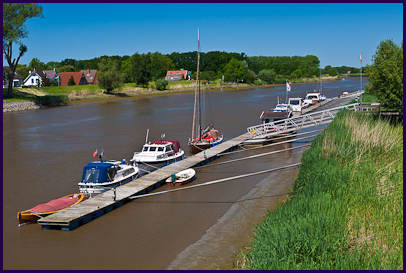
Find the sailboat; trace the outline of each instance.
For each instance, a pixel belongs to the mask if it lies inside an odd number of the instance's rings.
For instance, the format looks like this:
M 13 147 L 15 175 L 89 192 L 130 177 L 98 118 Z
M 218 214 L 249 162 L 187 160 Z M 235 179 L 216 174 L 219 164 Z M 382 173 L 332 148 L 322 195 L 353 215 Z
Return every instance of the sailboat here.
M 201 121 L 200 91 L 200 49 L 199 28 L 198 30 L 198 41 L 197 62 L 196 85 L 195 93 L 194 106 L 193 120 L 192 129 L 192 135 L 188 142 L 190 149 L 191 153 L 197 153 L 214 146 L 220 144 L 223 140 L 223 135 L 211 124 L 206 127 L 202 130 Z

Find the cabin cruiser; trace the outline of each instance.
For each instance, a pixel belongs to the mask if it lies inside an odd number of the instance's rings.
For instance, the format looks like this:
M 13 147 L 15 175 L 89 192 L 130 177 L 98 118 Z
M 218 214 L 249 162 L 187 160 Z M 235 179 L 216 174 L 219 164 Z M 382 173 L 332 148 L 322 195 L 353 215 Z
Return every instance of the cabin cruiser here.
M 273 112 L 284 112 L 289 111 L 289 107 L 288 104 L 278 103 L 274 109 L 273 108 Z
M 99 161 L 91 162 L 86 165 L 83 170 L 82 180 L 78 183 L 79 187 L 81 193 L 88 194 L 96 194 L 101 193 L 108 190 L 132 181 L 137 178 L 139 170 L 137 166 L 130 165 L 126 164 L 125 160 L 121 161 L 111 160 L 101 160 Z
M 144 144 L 141 152 L 135 152 L 132 159 L 130 161 L 137 163 L 146 163 L 147 165 L 151 165 L 157 167 L 161 167 L 169 164 L 175 162 L 184 158 L 184 150 L 180 149 L 180 145 L 179 141 L 175 140 L 159 140 L 152 142 L 148 142 Z
M 304 103 L 309 105 L 318 103 L 323 101 L 326 100 L 326 96 L 322 95 L 320 94 L 322 93 L 307 93 L 306 97 L 304 99 Z

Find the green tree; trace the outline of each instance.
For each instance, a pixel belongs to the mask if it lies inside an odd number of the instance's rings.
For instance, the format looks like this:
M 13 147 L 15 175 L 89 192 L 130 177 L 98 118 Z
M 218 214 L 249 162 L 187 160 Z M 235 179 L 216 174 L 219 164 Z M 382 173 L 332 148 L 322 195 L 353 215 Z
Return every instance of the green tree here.
M 25 65 L 22 65 L 18 64 L 16 68 L 16 72 L 20 74 L 24 79 L 28 76 L 30 69 L 30 68 Z
M 373 57 L 373 64 L 368 69 L 369 78 L 368 76 L 369 83 L 367 86 L 367 91 L 375 96 L 379 99 L 383 106 L 401 111 L 403 106 L 403 41 L 401 47 L 397 46 L 392 40 L 385 40 L 380 43 L 374 56 Z
M 76 85 L 75 81 L 74 80 L 73 76 L 71 76 L 68 82 L 68 84 L 69 86 Z
M 172 61 L 168 56 L 155 52 L 150 55 L 151 63 L 151 70 L 150 75 L 151 73 L 151 79 L 154 80 L 161 78 L 165 76 L 168 70 L 172 70 L 174 67 L 174 65 Z
M 242 80 L 246 72 L 246 69 L 241 62 L 234 58 L 233 58 L 225 65 L 224 70 L 225 81 L 232 82 L 238 82 Z
M 302 77 L 302 71 L 299 69 L 297 69 L 291 73 L 291 77 L 294 79 L 298 79 Z
M 201 71 L 200 74 L 200 79 L 202 80 L 211 81 L 215 81 L 217 77 L 216 73 L 213 71 Z
M 46 64 L 42 62 L 37 58 L 33 58 L 30 62 L 28 66 L 32 71 L 34 70 L 39 71 L 46 70 L 47 68 Z
M 7 96 L 10 97 L 12 96 L 12 83 L 14 78 L 14 74 L 17 66 L 20 59 L 24 54 L 28 50 L 26 46 L 22 44 L 21 40 L 27 36 L 27 31 L 25 26 L 25 22 L 29 19 L 34 17 L 38 17 L 42 15 L 42 7 L 37 4 L 8 3 L 7 3 L 3 3 L 3 52 L 10 69 L 10 72 L 7 77 L 9 82 Z M 13 58 L 13 45 L 14 43 L 19 45 L 19 51 L 17 58 Z
M 116 60 L 111 59 L 107 59 L 99 63 L 97 77 L 99 82 L 99 86 L 104 89 L 106 89 L 107 93 L 109 93 L 115 89 L 120 88 L 123 84 L 123 74 L 120 70 L 119 62 Z
M 73 66 L 71 65 L 63 65 L 56 68 L 57 73 L 58 72 L 74 72 L 75 70 Z
M 276 78 L 276 74 L 274 70 L 272 69 L 264 69 L 260 71 L 259 70 L 258 76 L 259 78 L 267 83 L 272 83 L 274 82 Z

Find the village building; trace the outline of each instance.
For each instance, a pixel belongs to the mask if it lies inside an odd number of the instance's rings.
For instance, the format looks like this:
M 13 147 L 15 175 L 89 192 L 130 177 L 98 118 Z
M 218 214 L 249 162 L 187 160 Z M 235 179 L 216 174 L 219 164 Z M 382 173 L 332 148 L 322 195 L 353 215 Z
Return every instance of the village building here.
M 55 70 L 55 68 L 52 70 L 43 70 L 44 75 L 45 73 L 46 78 L 50 80 L 51 81 L 57 80 L 58 76 L 58 74 Z
M 29 74 L 23 82 L 23 86 L 30 87 L 40 87 L 42 86 L 43 78 L 45 78 L 46 77 L 44 73 L 41 71 L 36 71 L 34 68 L 34 71 L 29 71 Z
M 21 87 L 22 86 L 23 78 L 18 72 L 15 72 L 14 75 L 13 79 L 13 83 L 12 87 L 15 88 Z M 8 86 L 8 74 L 10 73 L 10 69 L 9 66 L 5 66 L 4 68 L 3 66 L 3 88 L 7 88 Z
M 81 70 L 81 71 L 85 76 L 86 80 L 88 84 L 96 84 L 98 83 L 96 75 L 97 71 L 98 70 L 94 70 L 89 69 L 85 70 Z
M 167 72 L 165 79 L 168 81 L 188 80 L 190 80 L 192 75 L 192 73 L 191 71 L 180 69 L 182 70 L 168 71 Z
M 70 78 L 73 77 L 73 79 L 75 83 L 75 85 L 84 85 L 88 84 L 88 83 L 85 76 L 83 72 L 60 72 L 59 74 L 58 72 L 60 86 L 68 86 Z

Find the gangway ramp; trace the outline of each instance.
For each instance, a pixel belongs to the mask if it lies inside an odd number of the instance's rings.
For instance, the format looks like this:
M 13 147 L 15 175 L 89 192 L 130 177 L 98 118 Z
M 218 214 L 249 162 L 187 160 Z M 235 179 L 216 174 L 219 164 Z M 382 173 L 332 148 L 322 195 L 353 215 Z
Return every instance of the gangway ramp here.
M 325 110 L 319 111 L 297 116 L 276 121 L 257 125 L 249 127 L 247 129 L 251 140 L 256 139 L 269 138 L 273 136 L 296 131 L 300 129 L 308 128 L 324 124 L 329 123 L 333 120 L 336 115 L 340 110 L 345 109 L 356 110 L 357 103 L 347 105 L 331 108 Z

